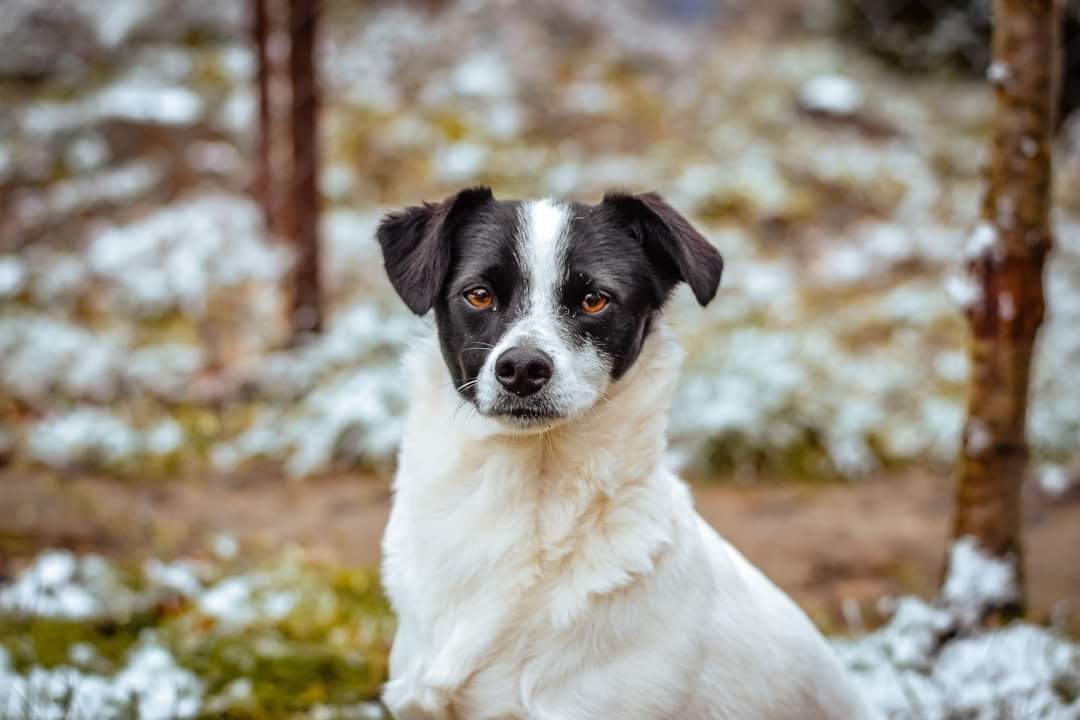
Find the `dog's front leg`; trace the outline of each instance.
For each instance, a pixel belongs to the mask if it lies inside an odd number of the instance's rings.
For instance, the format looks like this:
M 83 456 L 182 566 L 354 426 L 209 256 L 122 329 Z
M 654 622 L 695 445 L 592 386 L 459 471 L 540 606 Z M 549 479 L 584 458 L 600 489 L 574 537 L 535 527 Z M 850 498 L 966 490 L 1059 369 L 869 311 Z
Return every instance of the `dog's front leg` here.
M 382 699 L 395 720 L 454 720 L 454 714 L 448 693 L 437 688 L 422 686 L 405 677 L 390 681 L 384 688 Z
M 426 683 L 423 678 L 430 658 L 434 654 L 423 645 L 413 631 L 416 627 L 407 614 L 403 612 L 393 646 L 390 658 L 390 679 L 383 687 L 382 700 L 396 720 L 447 720 L 451 717 L 449 693 Z
M 502 617 L 493 612 L 484 624 L 457 622 L 442 648 L 432 659 L 413 671 L 391 681 L 384 687 L 383 700 L 396 720 L 455 720 L 452 698 L 455 692 L 461 689 L 479 666 L 497 636 Z

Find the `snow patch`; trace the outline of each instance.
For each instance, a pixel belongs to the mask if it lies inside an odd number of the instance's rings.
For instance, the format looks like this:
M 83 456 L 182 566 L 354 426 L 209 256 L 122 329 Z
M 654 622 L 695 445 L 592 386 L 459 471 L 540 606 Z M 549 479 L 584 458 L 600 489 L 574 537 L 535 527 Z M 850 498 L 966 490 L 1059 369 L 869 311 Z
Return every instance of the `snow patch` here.
M 87 264 L 97 276 L 109 282 L 112 296 L 123 308 L 146 316 L 174 309 L 181 309 L 197 317 L 204 315 L 207 301 L 214 292 L 251 283 L 276 283 L 288 266 L 288 253 L 267 243 L 258 209 L 248 199 L 220 194 L 209 194 L 181 201 L 132 224 L 105 230 L 95 237 L 87 253 Z
M 1001 84 L 1010 77 L 1011 71 L 1007 63 L 999 60 L 995 60 L 988 65 L 986 72 L 986 76 L 989 81 L 995 84 Z
M 1070 720 L 1080 714 L 1080 648 L 1046 629 L 1020 623 L 998 630 L 973 632 L 952 638 L 958 620 L 947 612 L 911 597 L 901 600 L 891 621 L 879 630 L 858 639 L 833 641 L 836 651 L 872 704 L 889 720 L 997 720 L 1001 718 L 1042 718 Z
M 20 616 L 36 616 L 80 620 L 100 617 L 112 611 L 125 611 L 132 606 L 133 598 L 122 586 L 112 569 L 102 558 L 92 555 L 78 557 L 66 550 L 50 550 L 44 552 L 9 585 L 0 586 L 0 612 Z
M 474 178 L 482 171 L 488 160 L 488 149 L 482 145 L 470 142 L 457 142 L 438 152 L 433 159 L 433 167 L 435 175 L 440 181 L 447 183 L 458 183 Z
M 178 666 L 169 651 L 158 645 L 147 643 L 137 647 L 129 653 L 125 666 L 113 677 L 85 673 L 70 667 L 47 669 L 35 666 L 25 675 L 14 674 L 0 665 L 0 718 L 62 718 L 66 720 L 124 720 L 133 716 L 143 720 L 185 720 L 196 717 L 202 704 L 203 684 L 190 672 Z
M 949 552 L 948 573 L 941 590 L 941 600 L 952 615 L 958 619 L 962 626 L 969 627 L 978 622 L 988 610 L 1002 607 L 1017 600 L 1018 594 L 1015 561 L 991 556 L 983 551 L 974 537 L 966 536 L 954 542 Z
M 949 275 L 945 278 L 944 285 L 945 292 L 958 309 L 966 310 L 974 306 L 982 296 L 982 290 L 979 284 L 967 273 L 956 272 Z
M 92 406 L 83 406 L 67 412 L 50 415 L 30 424 L 27 429 L 26 450 L 31 459 L 57 469 L 69 469 L 82 466 L 97 467 L 115 466 L 142 456 L 165 456 L 177 451 L 183 443 L 183 430 L 173 419 L 165 418 L 143 430 L 138 429 L 112 411 Z
M 27 450 L 32 458 L 49 466 L 62 469 L 85 464 L 98 464 L 113 465 L 131 458 L 137 453 L 140 443 L 139 434 L 131 426 L 108 411 L 89 407 L 41 420 L 31 425 L 28 431 Z
M 850 78 L 840 75 L 833 74 L 816 76 L 804 84 L 799 91 L 799 102 L 808 111 L 839 116 L 852 115 L 860 110 L 864 102 L 863 90 Z
M 996 257 L 1000 250 L 1000 246 L 997 229 L 991 223 L 983 221 L 977 224 L 969 236 L 964 249 L 964 256 L 966 260 L 973 261 L 988 257 Z
M 27 274 L 24 264 L 19 258 L 12 256 L 0 256 L 0 299 L 10 298 L 19 294 L 24 288 Z
M 44 403 L 56 393 L 69 397 L 106 401 L 115 397 L 120 384 L 126 344 L 116 335 L 96 334 L 79 327 L 36 314 L 26 313 L 17 316 L 0 318 L 0 386 L 15 396 L 35 405 Z
M 508 97 L 513 91 L 513 81 L 507 70 L 507 62 L 497 54 L 492 52 L 477 52 L 465 58 L 452 72 L 450 80 L 452 87 L 461 95 L 494 100 Z
M 1046 463 L 1039 468 L 1037 476 L 1039 488 L 1049 497 L 1056 498 L 1064 496 L 1074 484 L 1067 469 L 1061 465 L 1052 463 Z

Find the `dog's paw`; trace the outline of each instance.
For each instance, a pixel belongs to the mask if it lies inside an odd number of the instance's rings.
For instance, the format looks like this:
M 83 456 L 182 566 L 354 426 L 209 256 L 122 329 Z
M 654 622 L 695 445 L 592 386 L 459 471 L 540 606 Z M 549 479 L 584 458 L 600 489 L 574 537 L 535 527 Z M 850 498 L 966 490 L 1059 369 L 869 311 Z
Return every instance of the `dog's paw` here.
M 428 686 L 419 686 L 399 679 L 390 682 L 384 687 L 383 702 L 396 720 L 451 720 L 449 694 L 440 689 Z

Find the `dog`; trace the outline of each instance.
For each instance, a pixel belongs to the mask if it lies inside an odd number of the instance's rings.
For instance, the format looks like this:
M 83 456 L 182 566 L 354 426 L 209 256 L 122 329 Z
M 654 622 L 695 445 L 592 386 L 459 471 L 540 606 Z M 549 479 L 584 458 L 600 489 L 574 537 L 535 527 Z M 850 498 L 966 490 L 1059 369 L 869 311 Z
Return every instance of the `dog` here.
M 387 275 L 402 301 L 418 316 L 434 313 L 434 330 L 411 349 L 406 360 L 410 400 L 394 486 L 393 506 L 383 541 L 384 586 L 399 619 L 382 700 L 397 720 L 612 719 L 746 720 L 859 719 L 874 717 L 827 644 L 802 611 L 696 514 L 688 488 L 664 465 L 667 413 L 682 354 L 663 321 L 662 310 L 678 284 L 685 283 L 703 307 L 717 292 L 724 263 L 714 247 L 659 195 L 610 192 L 597 205 L 552 201 L 501 201 L 483 186 L 464 190 L 441 203 L 417 205 L 385 216 L 377 230 Z

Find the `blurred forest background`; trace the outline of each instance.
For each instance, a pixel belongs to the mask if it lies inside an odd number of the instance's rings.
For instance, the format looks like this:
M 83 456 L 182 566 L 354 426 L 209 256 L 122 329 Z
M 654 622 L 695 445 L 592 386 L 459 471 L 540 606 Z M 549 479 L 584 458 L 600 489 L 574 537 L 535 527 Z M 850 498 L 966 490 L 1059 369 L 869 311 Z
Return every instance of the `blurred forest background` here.
M 671 460 L 691 482 L 702 514 L 832 633 L 863 638 L 836 644 L 890 718 L 1080 718 L 1080 570 L 1080 112 L 1080 2 L 1064 2 L 1060 83 L 1053 132 L 1052 248 L 1043 276 L 1047 309 L 1036 343 L 1026 420 L 1031 463 L 1016 481 L 1025 551 L 1019 570 L 949 537 L 954 464 L 983 440 L 965 421 L 972 371 L 965 311 L 980 292 L 970 272 L 988 248 L 982 213 L 994 118 L 993 83 L 1006 84 L 1008 68 L 992 61 L 989 0 L 415 0 L 0 0 L 0 718 L 382 717 L 375 699 L 393 626 L 375 573 L 405 395 L 399 354 L 424 323 L 410 316 L 385 279 L 372 232 L 386 209 L 444 197 L 465 184 L 488 183 L 500 197 L 558 196 L 594 200 L 609 187 L 660 191 L 722 250 L 727 268 L 719 297 L 705 312 L 680 293 L 669 317 L 688 354 L 672 417 Z M 1004 572 L 1023 576 L 1029 624 L 981 635 L 986 618 L 965 615 L 966 599 L 1009 605 Z

